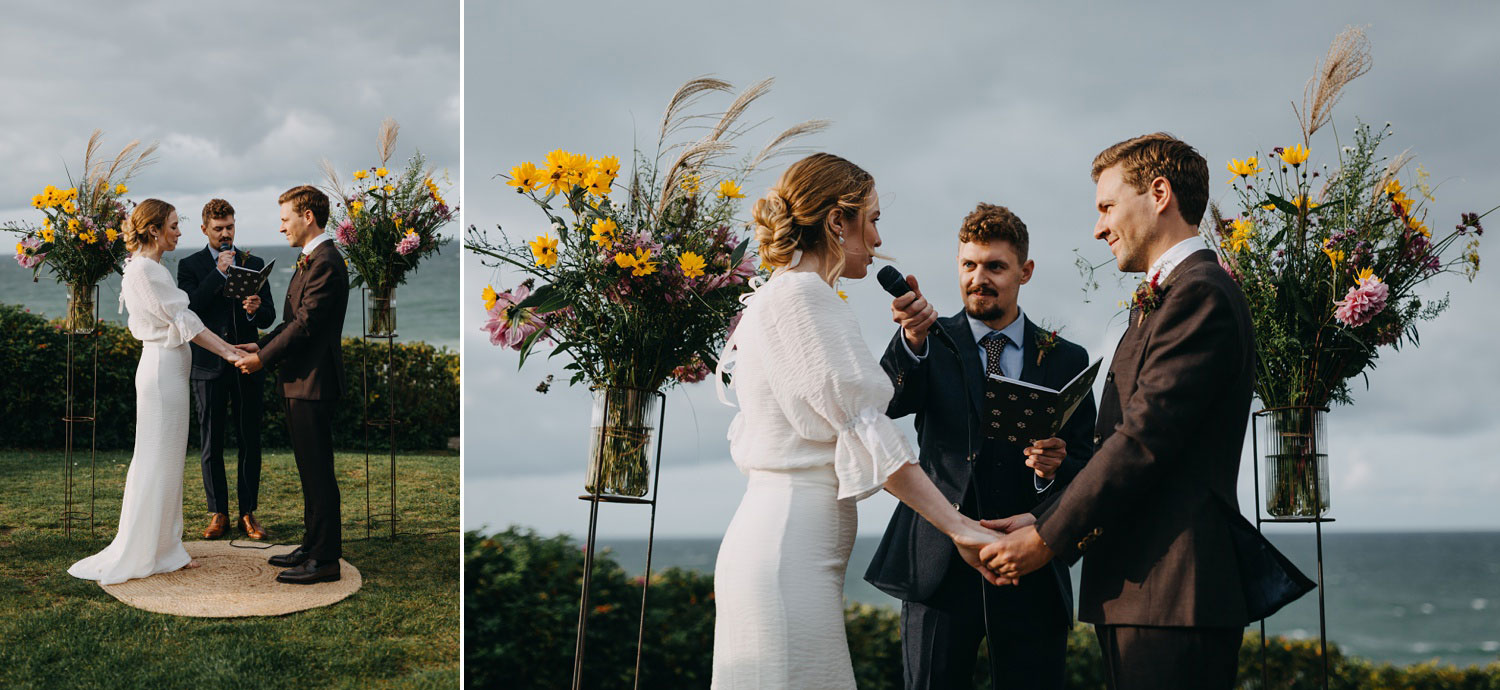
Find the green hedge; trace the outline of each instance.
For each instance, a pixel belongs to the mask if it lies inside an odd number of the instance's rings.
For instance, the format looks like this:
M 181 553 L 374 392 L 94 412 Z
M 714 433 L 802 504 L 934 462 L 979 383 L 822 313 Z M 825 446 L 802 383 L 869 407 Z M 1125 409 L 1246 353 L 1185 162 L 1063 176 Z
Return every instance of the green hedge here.
M 17 306 L 0 304 L 0 390 L 0 411 L 7 423 L 0 425 L 0 448 L 63 448 L 65 431 L 63 423 L 67 340 L 58 325 Z M 451 351 L 419 342 L 396 344 L 394 362 L 396 390 L 397 449 L 405 451 L 445 449 L 459 429 L 459 356 Z M 142 346 L 122 324 L 100 323 L 97 443 L 99 449 L 131 449 L 134 436 L 134 377 Z M 371 354 L 372 402 L 377 413 L 384 413 L 387 403 L 385 343 L 345 338 L 343 352 L 349 388 L 335 416 L 335 448 L 363 449 L 360 367 L 367 353 Z M 262 392 L 266 407 L 261 442 L 268 448 L 289 448 L 283 403 L 270 372 Z M 91 344 L 84 338 L 76 355 L 75 385 L 81 387 L 85 401 L 90 390 Z M 197 447 L 197 412 L 193 410 L 188 445 Z M 385 449 L 384 429 L 371 430 L 375 449 Z M 86 448 L 88 428 L 85 424 L 73 442 Z M 235 435 L 232 425 L 225 443 L 233 448 Z
M 490 536 L 468 531 L 465 540 L 465 666 L 470 688 L 565 688 L 570 686 L 583 558 L 579 544 L 564 536 L 545 538 L 529 530 L 514 527 Z M 652 575 L 640 688 L 707 688 L 711 674 L 714 607 L 712 576 L 674 568 Z M 629 688 L 632 679 L 640 600 L 640 577 L 629 578 L 606 551 L 595 558 L 584 686 L 591 688 Z M 1433 663 L 1400 667 L 1345 656 L 1330 644 L 1331 689 L 1500 690 L 1500 662 L 1463 669 Z M 902 686 L 898 612 L 887 608 L 852 603 L 844 614 L 856 679 L 860 690 L 898 689 Z M 1318 688 L 1321 666 L 1317 642 L 1273 639 L 1267 654 L 1271 688 Z M 1091 626 L 1078 624 L 1069 636 L 1066 688 L 1105 688 L 1101 659 Z M 1259 637 L 1248 633 L 1240 654 L 1239 687 L 1260 689 Z M 983 651 L 973 687 L 990 688 Z

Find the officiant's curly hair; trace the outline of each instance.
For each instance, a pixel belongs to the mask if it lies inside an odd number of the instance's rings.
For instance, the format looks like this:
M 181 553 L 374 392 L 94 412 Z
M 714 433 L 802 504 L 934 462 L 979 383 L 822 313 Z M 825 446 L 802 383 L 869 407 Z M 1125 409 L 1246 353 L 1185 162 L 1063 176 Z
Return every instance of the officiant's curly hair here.
M 307 211 L 312 211 L 315 221 L 319 227 L 326 227 L 329 216 L 329 201 L 327 196 L 321 191 L 310 185 L 302 185 L 290 189 L 282 193 L 278 199 L 278 203 L 292 203 L 293 212 L 299 215 Z
M 137 205 L 121 229 L 127 251 L 134 253 L 145 247 L 154 245 L 171 214 L 176 210 L 174 206 L 160 199 L 148 198 Z
M 1104 171 L 1116 165 L 1121 165 L 1124 181 L 1139 193 L 1144 193 L 1153 179 L 1164 177 L 1170 184 L 1173 194 L 1177 199 L 1179 210 L 1185 221 L 1195 226 L 1200 223 L 1207 205 L 1209 174 L 1206 160 L 1189 144 L 1164 131 L 1136 137 L 1110 146 L 1096 156 L 1092 166 L 1092 178 L 1096 183 Z
M 829 221 L 835 211 L 856 219 L 865 209 L 874 186 L 874 179 L 868 172 L 844 158 L 828 153 L 816 153 L 793 163 L 763 197 L 755 202 L 752 212 L 752 223 L 761 260 L 772 269 L 790 264 L 795 251 L 816 252 L 827 248 L 830 264 L 824 267 L 830 276 L 841 274 L 845 261 L 843 247 Z
M 215 198 L 205 204 L 201 213 L 201 222 L 205 224 L 210 220 L 217 220 L 235 216 L 235 209 L 227 200 Z
M 1029 251 L 1029 236 L 1026 225 L 1012 212 L 1006 207 L 987 203 L 981 203 L 964 219 L 959 232 L 959 242 L 964 243 L 974 242 L 982 244 L 998 241 L 1009 242 L 1015 250 L 1018 260 L 1023 264 L 1027 259 Z

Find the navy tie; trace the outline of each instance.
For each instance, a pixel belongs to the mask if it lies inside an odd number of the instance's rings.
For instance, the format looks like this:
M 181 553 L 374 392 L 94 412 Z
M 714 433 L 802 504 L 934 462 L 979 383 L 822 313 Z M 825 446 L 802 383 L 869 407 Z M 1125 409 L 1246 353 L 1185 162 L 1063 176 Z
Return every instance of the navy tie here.
M 986 349 L 987 375 L 1005 376 L 1001 368 L 1001 355 L 1010 341 L 1004 333 L 994 332 L 981 339 L 981 345 Z

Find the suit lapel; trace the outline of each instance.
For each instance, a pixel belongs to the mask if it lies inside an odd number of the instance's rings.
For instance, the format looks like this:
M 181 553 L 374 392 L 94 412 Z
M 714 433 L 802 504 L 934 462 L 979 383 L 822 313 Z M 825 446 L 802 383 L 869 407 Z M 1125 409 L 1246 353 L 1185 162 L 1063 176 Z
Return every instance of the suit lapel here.
M 967 391 L 972 413 L 977 415 L 982 407 L 981 402 L 981 394 L 984 378 L 978 363 L 979 352 L 964 311 L 954 316 L 939 320 L 939 324 L 949 336 L 957 348 L 957 352 L 964 378 L 967 383 L 964 387 Z
M 1038 360 L 1037 354 L 1040 350 L 1038 340 L 1040 330 L 1028 317 L 1024 322 L 1023 337 L 1025 344 L 1022 348 L 1022 368 L 1019 379 L 1025 382 L 1041 385 L 1048 385 L 1044 379 L 1042 368 Z

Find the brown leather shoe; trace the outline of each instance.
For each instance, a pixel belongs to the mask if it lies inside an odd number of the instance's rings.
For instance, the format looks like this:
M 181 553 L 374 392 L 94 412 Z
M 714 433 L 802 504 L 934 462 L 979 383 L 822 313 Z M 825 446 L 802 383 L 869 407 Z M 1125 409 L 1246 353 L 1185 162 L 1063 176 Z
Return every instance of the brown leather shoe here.
M 245 535 L 253 540 L 262 540 L 266 538 L 266 533 L 251 513 L 240 516 L 239 523 L 240 528 Z
M 203 537 L 209 540 L 216 539 L 224 535 L 229 530 L 229 520 L 227 514 L 223 513 L 213 513 L 208 526 L 203 533 Z

